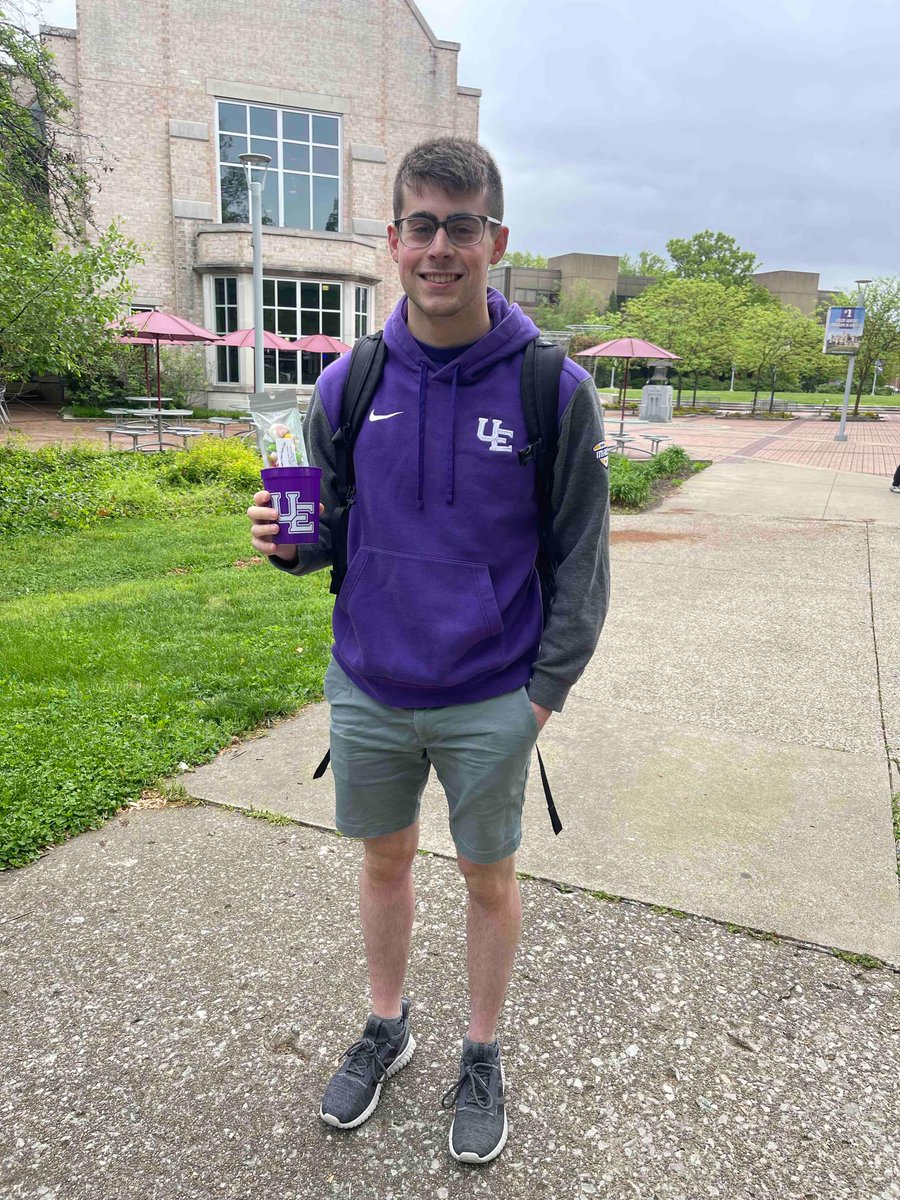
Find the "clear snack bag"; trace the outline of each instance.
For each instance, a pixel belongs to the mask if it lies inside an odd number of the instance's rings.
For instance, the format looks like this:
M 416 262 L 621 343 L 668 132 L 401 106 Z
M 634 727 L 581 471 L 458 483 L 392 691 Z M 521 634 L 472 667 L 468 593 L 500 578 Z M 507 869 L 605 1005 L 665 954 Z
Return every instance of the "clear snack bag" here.
M 294 400 L 268 393 L 256 393 L 251 397 L 250 412 L 256 429 L 258 446 L 261 455 L 263 468 L 309 466 L 302 428 L 302 418 Z

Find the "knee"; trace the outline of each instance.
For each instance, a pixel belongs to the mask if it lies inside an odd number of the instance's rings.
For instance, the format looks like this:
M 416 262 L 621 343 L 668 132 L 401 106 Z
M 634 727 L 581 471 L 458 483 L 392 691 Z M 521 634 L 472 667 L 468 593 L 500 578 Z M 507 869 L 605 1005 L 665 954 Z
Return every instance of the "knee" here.
M 458 854 L 457 861 L 459 869 L 465 880 L 470 899 L 489 906 L 500 905 L 507 901 L 511 893 L 517 889 L 518 883 L 515 872 L 515 856 L 511 855 L 497 863 L 489 864 L 477 864 Z
M 410 830 L 404 830 L 399 833 L 366 840 L 364 844 L 365 850 L 364 869 L 370 882 L 386 884 L 398 883 L 409 877 L 418 847 L 418 826 Z

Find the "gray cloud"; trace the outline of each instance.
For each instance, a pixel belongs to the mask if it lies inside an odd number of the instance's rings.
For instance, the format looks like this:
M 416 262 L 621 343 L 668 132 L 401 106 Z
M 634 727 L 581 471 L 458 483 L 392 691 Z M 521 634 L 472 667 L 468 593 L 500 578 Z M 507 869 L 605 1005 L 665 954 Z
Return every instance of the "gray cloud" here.
M 895 84 L 900 19 L 891 0 L 686 0 L 492 0 L 417 0 L 437 36 L 461 42 L 459 83 L 482 88 L 481 137 L 497 156 L 504 173 L 513 246 L 547 254 L 578 250 L 612 253 L 663 250 L 666 240 L 708 227 L 729 232 L 771 268 L 819 270 L 823 286 L 839 286 L 860 275 L 900 274 L 900 250 L 892 218 L 900 176 L 900 93 Z M 74 24 L 74 0 L 50 0 L 44 19 L 58 24 Z

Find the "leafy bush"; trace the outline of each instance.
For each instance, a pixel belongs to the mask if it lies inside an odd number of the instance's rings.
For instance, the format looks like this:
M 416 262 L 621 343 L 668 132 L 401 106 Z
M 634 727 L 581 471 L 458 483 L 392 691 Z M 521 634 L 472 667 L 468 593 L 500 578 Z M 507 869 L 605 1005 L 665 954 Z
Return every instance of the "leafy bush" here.
M 14 442 L 0 446 L 0 534 L 57 533 L 89 528 L 104 520 L 141 516 L 191 517 L 200 514 L 223 514 L 243 511 L 261 481 L 255 452 L 232 439 L 199 438 L 188 450 L 149 455 L 121 451 L 109 452 L 96 447 L 52 445 L 33 452 Z
M 178 453 L 163 471 L 167 481 L 176 485 L 222 482 L 231 487 L 255 489 L 261 485 L 260 473 L 261 461 L 256 449 L 234 438 L 223 438 L 210 435 L 198 439 L 188 450 Z
M 610 500 L 613 505 L 628 508 L 643 508 L 652 500 L 652 483 L 658 479 L 683 476 L 695 470 L 695 465 L 685 451 L 679 446 L 673 446 L 645 461 L 634 460 L 615 453 L 609 459 L 610 482 Z

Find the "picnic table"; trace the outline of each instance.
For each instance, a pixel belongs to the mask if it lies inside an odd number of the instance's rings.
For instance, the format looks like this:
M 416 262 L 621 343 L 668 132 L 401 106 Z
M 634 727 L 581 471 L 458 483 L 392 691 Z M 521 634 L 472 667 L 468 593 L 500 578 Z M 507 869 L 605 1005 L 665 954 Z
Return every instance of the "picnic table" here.
M 184 429 L 178 419 L 183 418 L 189 418 L 193 416 L 193 410 L 174 409 L 153 411 L 149 412 L 145 409 L 132 409 L 128 412 L 133 416 L 156 421 L 157 442 L 144 445 L 139 448 L 144 451 L 160 450 L 164 449 L 164 434 L 168 434 L 181 437 L 185 447 L 190 436 L 199 436 L 200 431 L 193 429 Z M 176 424 L 165 427 L 164 422 L 168 420 L 174 420 Z
M 641 436 L 646 440 L 650 441 L 653 446 L 652 455 L 657 455 L 659 444 L 663 441 L 671 440 L 671 435 L 649 434 L 642 434 Z

